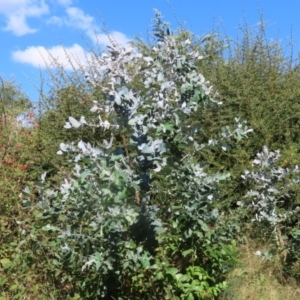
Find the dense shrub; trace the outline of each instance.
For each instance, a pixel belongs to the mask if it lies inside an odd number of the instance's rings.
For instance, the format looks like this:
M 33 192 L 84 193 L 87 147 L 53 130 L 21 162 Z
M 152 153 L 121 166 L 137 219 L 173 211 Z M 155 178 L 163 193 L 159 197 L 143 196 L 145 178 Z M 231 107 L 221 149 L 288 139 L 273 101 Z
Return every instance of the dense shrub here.
M 228 211 L 236 208 L 236 203 L 247 191 L 241 179 L 242 174 L 246 168 L 251 168 L 251 162 L 265 144 L 270 150 L 280 149 L 281 154 L 279 164 L 283 167 L 292 167 L 300 163 L 299 158 L 299 126 L 298 121 L 299 109 L 298 100 L 300 96 L 299 83 L 299 60 L 293 54 L 293 47 L 290 42 L 287 46 L 275 39 L 268 39 L 265 23 L 262 19 L 258 27 L 249 27 L 245 26 L 241 28 L 240 39 L 234 40 L 218 32 L 213 32 L 200 39 L 194 37 L 191 47 L 201 53 L 206 59 L 197 62 L 197 69 L 206 77 L 210 79 L 211 83 L 220 94 L 220 99 L 224 104 L 217 109 L 199 110 L 195 119 L 199 120 L 202 130 L 202 140 L 207 141 L 218 134 L 226 124 L 233 124 L 234 116 L 239 116 L 242 120 L 246 120 L 253 131 L 249 139 L 244 140 L 233 146 L 229 152 L 217 153 L 208 151 L 196 154 L 199 159 L 205 159 L 214 170 L 230 170 L 232 180 L 221 187 L 224 200 L 221 204 L 222 208 Z M 298 193 L 295 199 L 295 204 L 299 202 Z

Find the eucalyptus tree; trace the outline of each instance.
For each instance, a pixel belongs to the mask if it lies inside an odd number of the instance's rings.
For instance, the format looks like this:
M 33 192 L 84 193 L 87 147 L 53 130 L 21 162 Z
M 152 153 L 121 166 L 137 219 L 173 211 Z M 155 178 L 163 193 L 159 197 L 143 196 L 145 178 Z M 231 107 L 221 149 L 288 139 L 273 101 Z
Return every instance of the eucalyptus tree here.
M 37 212 L 37 220 L 28 231 L 28 241 L 36 245 L 40 255 L 47 253 L 48 262 L 54 262 L 44 266 L 51 272 L 58 272 L 62 290 L 68 295 L 78 294 L 85 299 L 131 299 L 136 298 L 159 299 L 195 299 L 214 298 L 227 286 L 224 277 L 236 260 L 236 250 L 233 235 L 236 225 L 229 226 L 215 206 L 219 198 L 218 183 L 230 176 L 226 173 L 207 174 L 202 163 L 195 160 L 195 153 L 213 148 L 217 151 L 228 151 L 227 141 L 238 141 L 251 132 L 246 123 L 235 118 L 236 127 L 225 127 L 216 139 L 211 139 L 206 143 L 200 143 L 201 127 L 192 117 L 196 112 L 211 107 L 217 108 L 220 104 L 217 93 L 197 70 L 196 62 L 205 58 L 191 47 L 191 40 L 172 32 L 167 23 L 162 21 L 160 14 L 157 10 L 154 22 L 155 43 L 139 48 L 125 48 L 115 43 L 108 47 L 107 53 L 99 57 L 97 65 L 87 70 L 86 79 L 93 88 L 101 88 L 102 96 L 94 100 L 90 111 L 96 114 L 97 119 L 91 120 L 84 115 L 79 118 L 70 115 L 64 127 L 70 130 L 76 130 L 88 127 L 99 129 L 108 136 L 96 148 L 88 141 L 61 142 L 58 155 L 71 154 L 76 165 L 72 173 L 67 176 L 58 190 L 46 188 L 46 174 L 43 174 L 39 202 L 31 205 L 29 189 L 23 191 L 27 197 L 24 204 Z

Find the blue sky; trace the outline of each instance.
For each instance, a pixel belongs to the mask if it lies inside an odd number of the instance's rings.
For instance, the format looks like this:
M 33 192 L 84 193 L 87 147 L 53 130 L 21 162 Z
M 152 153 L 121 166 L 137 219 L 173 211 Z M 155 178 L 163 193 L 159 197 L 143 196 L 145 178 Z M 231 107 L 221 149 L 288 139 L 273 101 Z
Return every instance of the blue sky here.
M 69 67 L 63 48 L 82 62 L 85 58 L 86 44 L 82 39 L 81 34 L 92 46 L 96 40 L 104 47 L 110 42 L 103 30 L 103 23 L 110 34 L 119 42 L 123 44 L 137 36 L 147 39 L 147 34 L 151 27 L 151 20 L 153 16 L 153 8 L 159 9 L 174 30 L 178 27 L 177 19 L 185 24 L 185 28 L 200 36 L 209 33 L 214 27 L 218 26 L 234 39 L 238 36 L 238 28 L 246 17 L 247 25 L 255 27 L 260 20 L 259 11 L 263 11 L 264 18 L 269 26 L 268 37 L 283 40 L 284 44 L 288 42 L 292 30 L 295 43 L 295 51 L 299 51 L 300 43 L 300 20 L 299 16 L 300 6 L 300 1 L 294 0 L 226 0 L 105 0 L 100 1 L 92 0 L 0 0 L 0 75 L 5 79 L 14 78 L 16 82 L 21 84 L 23 89 L 35 103 L 38 99 L 38 95 L 31 81 L 37 82 L 40 68 L 43 72 L 49 52 L 67 68 Z

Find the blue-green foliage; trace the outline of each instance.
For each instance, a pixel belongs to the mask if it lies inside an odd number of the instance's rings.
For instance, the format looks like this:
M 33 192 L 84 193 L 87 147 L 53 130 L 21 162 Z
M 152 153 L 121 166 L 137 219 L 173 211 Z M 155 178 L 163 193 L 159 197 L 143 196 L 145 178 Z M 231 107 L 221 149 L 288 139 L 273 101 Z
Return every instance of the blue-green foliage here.
M 257 153 L 257 157 L 253 161 L 253 171 L 246 170 L 242 176 L 243 181 L 247 186 L 248 191 L 245 196 L 238 204 L 243 211 L 244 209 L 248 217 L 252 217 L 252 222 L 258 226 L 263 234 L 269 238 L 269 248 L 276 252 L 288 249 L 292 257 L 295 253 L 294 245 L 298 240 L 297 234 L 293 235 L 297 230 L 290 228 L 289 223 L 293 223 L 299 212 L 299 206 L 292 206 L 287 203 L 294 203 L 295 189 L 299 182 L 298 174 L 299 170 L 298 166 L 292 168 L 283 168 L 277 165 L 280 155 L 280 150 L 272 152 L 265 145 L 262 152 Z M 287 235 L 291 237 L 289 241 Z M 272 237 L 275 242 L 272 242 Z
M 233 235 L 238 228 L 227 224 L 216 208 L 216 203 L 219 199 L 218 182 L 227 179 L 229 175 L 224 173 L 209 175 L 204 170 L 204 166 L 194 160 L 194 153 L 212 147 L 221 151 L 227 151 L 227 139 L 239 140 L 251 131 L 245 123 L 236 119 L 237 128 L 224 128 L 218 140 L 211 140 L 206 144 L 199 144 L 197 140 L 201 131 L 199 124 L 192 122 L 193 113 L 208 106 L 217 106 L 221 104 L 215 99 L 216 94 L 205 79 L 196 69 L 196 61 L 204 58 L 190 48 L 191 41 L 172 33 L 167 24 L 162 22 L 160 14 L 156 12 L 154 32 L 157 39 L 155 45 L 147 47 L 147 53 L 142 53 L 135 49 L 124 48 L 115 44 L 108 48 L 107 54 L 99 57 L 98 66 L 93 66 L 93 71 L 98 70 L 97 81 L 93 73 L 86 76 L 92 86 L 101 88 L 107 99 L 105 103 L 95 100 L 91 110 L 99 115 L 99 122 L 91 124 L 82 116 L 79 121 L 70 116 L 65 128 L 78 128 L 82 126 L 95 126 L 111 133 L 111 140 L 103 140 L 103 147 L 99 149 L 80 141 L 77 146 L 61 144 L 59 154 L 73 153 L 76 164 L 74 171 L 58 190 L 47 189 L 44 183 L 40 186 L 40 202 L 32 207 L 37 212 L 37 222 L 32 225 L 29 239 L 47 252 L 48 267 L 58 274 L 66 297 L 78 295 L 82 299 L 213 299 L 227 286 L 224 277 L 235 261 L 236 251 Z M 121 135 L 129 142 L 125 145 L 115 140 Z M 107 120 L 102 119 L 99 112 L 105 112 Z M 43 243 L 42 235 L 47 236 L 47 243 Z
M 293 214 L 297 213 L 299 209 L 298 207 L 289 211 L 285 209 L 280 211 L 280 204 L 284 204 L 289 196 L 285 191 L 284 196 L 281 191 L 299 183 L 299 180 L 296 175 L 283 186 L 278 186 L 278 183 L 283 181 L 288 176 L 291 174 L 295 174 L 299 173 L 298 165 L 294 169 L 284 168 L 277 166 L 280 155 L 279 150 L 271 153 L 265 145 L 263 151 L 257 154 L 257 158 L 252 162 L 256 170 L 250 171 L 246 170 L 242 176 L 245 183 L 251 186 L 251 188 L 245 196 L 246 201 L 238 202 L 242 206 L 247 205 L 255 215 L 253 221 L 259 222 L 263 222 L 265 221 L 272 225 L 273 229 L 274 229 L 289 218 Z

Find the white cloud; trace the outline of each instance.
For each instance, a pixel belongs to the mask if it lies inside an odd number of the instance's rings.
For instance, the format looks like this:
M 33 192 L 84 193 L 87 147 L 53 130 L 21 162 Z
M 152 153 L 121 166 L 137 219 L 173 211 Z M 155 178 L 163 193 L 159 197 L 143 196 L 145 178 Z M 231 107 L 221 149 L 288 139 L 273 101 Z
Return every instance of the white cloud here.
M 91 36 L 92 40 L 96 43 L 98 43 L 106 46 L 111 44 L 112 41 L 117 43 L 123 46 L 128 47 L 128 42 L 130 42 L 130 40 L 126 35 L 122 33 L 117 31 L 114 31 L 108 34 L 99 34 L 99 33 L 95 35 L 95 33 Z
M 56 16 L 51 16 L 53 17 L 50 17 L 47 21 L 48 24 L 52 24 L 56 25 L 60 27 L 65 23 L 63 19 Z
M 100 31 L 99 27 L 95 24 L 94 17 L 87 14 L 79 8 L 75 7 L 68 7 L 66 10 L 67 16 L 64 18 L 60 18 L 56 16 L 51 17 L 48 21 L 48 23 L 54 24 L 58 26 L 64 25 L 84 31 L 91 39 L 94 43 L 98 43 L 100 45 L 106 46 L 111 44 L 111 41 L 114 41 L 124 46 L 128 47 L 128 43 L 130 40 L 126 35 L 118 31 L 114 31 L 108 34 L 99 33 Z
M 44 68 L 49 67 L 55 67 L 54 61 L 68 70 L 73 70 L 72 63 L 75 68 L 80 68 L 80 65 L 87 65 L 93 58 L 92 53 L 86 53 L 84 49 L 78 44 L 74 44 L 70 47 L 56 46 L 47 49 L 45 46 L 31 46 L 24 50 L 19 50 L 12 53 L 13 60 L 20 63 L 26 63 L 36 67 Z M 101 46 L 105 46 L 110 45 L 112 40 L 126 47 L 128 47 L 129 38 L 124 34 L 118 31 L 114 31 L 108 34 L 100 33 L 99 29 L 95 24 L 94 18 L 86 13 L 82 10 L 76 7 L 66 7 L 66 16 L 62 17 L 54 16 L 48 19 L 48 23 L 58 26 L 68 26 L 85 32 L 92 40 L 92 41 Z M 26 17 L 17 19 L 15 20 L 23 23 L 23 28 L 27 29 L 23 33 L 35 32 L 30 27 L 26 27 Z M 37 0 L 7 0 L 16 5 L 16 3 L 22 4 L 20 2 L 29 4 L 36 3 Z M 73 1 L 67 0 L 55 0 L 62 5 L 67 5 Z M 38 15 L 38 7 L 36 6 L 32 8 L 32 14 L 35 8 L 36 11 L 36 15 Z M 17 32 L 16 29 L 20 24 L 14 26 L 14 32 Z M 0 6 L 4 1 L 5 0 L 0 0 Z M 29 11 L 27 10 L 27 17 Z
M 93 17 L 89 15 L 84 13 L 84 11 L 76 7 L 70 7 L 66 10 L 68 17 L 67 23 L 68 23 L 72 26 L 85 30 L 90 30 L 93 26 L 94 19 Z
M 4 15 L 6 22 L 6 26 L 4 29 L 8 31 L 12 31 L 15 35 L 19 36 L 27 34 L 36 32 L 36 29 L 30 27 L 27 23 L 27 18 L 40 17 L 45 14 L 49 13 L 49 9 L 47 5 L 44 0 L 0 0 L 0 14 Z
M 12 52 L 12 57 L 14 61 L 22 63 L 26 63 L 36 67 L 44 68 L 49 67 L 55 67 L 54 61 L 60 65 L 64 67 L 65 70 L 73 70 L 72 65 L 76 68 L 80 68 L 80 66 L 85 65 L 90 58 L 91 60 L 91 55 L 85 52 L 85 51 L 79 44 L 75 44 L 68 48 L 61 46 L 55 46 L 51 48 L 47 49 L 43 46 L 33 46 L 29 47 L 25 50 L 20 50 Z
M 59 4 L 63 6 L 68 6 L 72 5 L 72 0 L 57 0 L 58 4 Z

